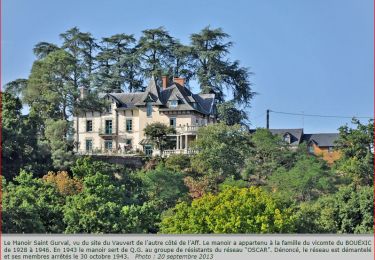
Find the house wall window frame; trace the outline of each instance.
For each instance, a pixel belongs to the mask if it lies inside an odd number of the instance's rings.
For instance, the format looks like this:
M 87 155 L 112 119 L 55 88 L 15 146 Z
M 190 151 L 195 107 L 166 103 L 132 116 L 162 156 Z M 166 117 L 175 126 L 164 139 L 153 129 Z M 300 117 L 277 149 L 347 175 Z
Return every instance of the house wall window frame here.
M 333 153 L 334 151 L 334 147 L 332 146 L 328 146 L 328 153 Z
M 144 152 L 146 156 L 152 156 L 153 152 L 153 146 L 148 144 L 144 145 Z
M 93 140 L 91 139 L 86 139 L 85 144 L 85 148 L 86 152 L 92 152 L 93 148 Z
M 105 140 L 104 143 L 104 149 L 107 151 L 112 151 L 113 147 L 113 143 L 112 140 Z
M 152 107 L 152 103 L 151 102 L 147 102 L 146 105 L 146 111 L 147 117 L 152 117 L 152 109 L 153 111 Z
M 177 118 L 175 117 L 170 117 L 169 122 L 170 120 L 170 126 L 174 128 L 176 128 L 177 124 Z
M 113 130 L 113 125 L 112 120 L 105 120 L 105 134 L 112 134 Z
M 86 132 L 92 132 L 93 130 L 93 121 L 91 120 L 86 120 Z
M 125 122 L 125 126 L 126 132 L 132 132 L 133 130 L 133 119 L 131 118 L 127 118 Z

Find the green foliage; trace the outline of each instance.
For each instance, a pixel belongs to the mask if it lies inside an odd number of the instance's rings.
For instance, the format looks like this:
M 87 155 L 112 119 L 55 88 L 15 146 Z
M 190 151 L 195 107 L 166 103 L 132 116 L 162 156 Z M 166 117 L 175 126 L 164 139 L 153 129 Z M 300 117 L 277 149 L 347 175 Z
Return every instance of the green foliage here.
M 116 183 L 116 185 L 124 185 L 126 188 L 123 195 L 130 204 L 139 204 L 144 202 L 146 196 L 142 187 L 142 180 L 135 174 L 131 172 L 127 169 L 121 166 L 115 164 L 105 163 L 105 162 L 88 157 L 82 157 L 77 159 L 75 163 L 71 168 L 74 177 L 84 179 L 88 177 L 96 175 L 98 173 L 105 175 L 109 177 L 111 182 Z
M 34 46 L 33 51 L 35 55 L 38 59 L 42 59 L 46 57 L 49 54 L 60 49 L 59 48 L 57 45 L 51 43 L 45 42 L 39 42 Z
M 165 161 L 165 167 L 170 170 L 177 172 L 181 172 L 185 171 L 191 167 L 191 163 L 190 158 L 188 155 L 180 154 L 171 154 Z
M 23 93 L 27 86 L 28 80 L 26 79 L 16 79 L 16 80 L 9 82 L 4 86 L 5 92 L 6 92 L 14 96 L 15 97 L 22 97 Z
M 121 233 L 156 233 L 158 229 L 158 223 L 160 220 L 160 214 L 158 209 L 158 205 L 154 202 L 150 201 L 152 202 L 147 202 L 142 205 L 136 205 L 124 206 L 121 211 L 121 218 L 122 226 Z
M 69 130 L 69 123 L 64 120 L 46 120 L 46 126 L 45 135 L 50 145 L 52 154 L 51 154 L 53 162 L 54 167 L 60 170 L 66 170 L 73 164 L 74 160 L 74 156 L 72 150 L 72 143 L 66 140 L 67 133 Z
M 31 106 L 38 109 L 44 119 L 49 118 L 67 120 L 73 109 L 73 106 L 78 96 L 78 89 L 75 88 L 74 81 L 70 78 L 74 70 L 75 62 L 74 57 L 65 51 L 61 50 L 57 50 L 49 54 L 43 59 L 34 62 L 33 66 L 24 97 L 26 102 Z
M 228 176 L 232 175 L 237 176 L 243 167 L 244 165 L 244 160 L 247 156 L 248 149 L 250 144 L 250 136 L 247 131 L 244 131 L 239 125 L 229 126 L 222 123 L 219 124 L 209 125 L 198 130 L 198 138 L 193 145 L 193 149 L 197 149 L 198 153 L 192 157 L 191 164 L 192 162 L 192 167 L 202 174 L 207 174 L 214 173 L 218 175 L 220 179 L 224 180 Z
M 218 105 L 217 108 L 218 117 L 219 121 L 231 126 L 236 124 L 240 124 L 247 120 L 248 118 L 245 112 L 236 108 L 235 103 L 234 101 L 228 101 Z
M 154 122 L 156 123 L 147 124 L 145 128 L 144 129 L 144 134 L 145 134 L 147 138 L 149 138 L 153 145 L 155 145 L 157 149 L 161 150 L 162 152 L 163 148 L 167 143 L 167 142 L 166 138 L 168 134 L 172 134 L 175 133 L 175 129 L 164 124 L 159 122 Z
M 225 190 L 216 195 L 208 194 L 199 199 L 195 200 L 189 205 L 185 202 L 179 204 L 175 207 L 173 215 L 165 217 L 162 221 L 160 233 L 195 233 L 199 234 L 214 233 L 286 233 L 293 232 L 294 219 L 291 214 L 291 209 L 287 208 L 280 208 L 277 202 L 266 193 L 259 188 L 254 187 L 241 189 L 233 187 Z
M 3 192 L 2 202 L 3 212 L 3 232 L 8 233 L 60 233 L 64 231 L 64 224 L 62 221 L 62 208 L 65 200 L 52 185 L 44 182 L 40 179 L 34 179 L 30 173 L 22 172 L 14 180 L 17 184 L 11 183 L 8 184 Z
M 159 166 L 154 170 L 146 172 L 141 172 L 140 175 L 143 181 L 143 187 L 148 197 L 151 201 L 155 201 L 159 205 L 160 211 L 165 210 L 170 207 L 172 207 L 179 201 L 184 200 L 187 194 L 187 188 L 184 183 L 184 177 L 183 173 L 171 171 L 161 166 Z
M 191 35 L 191 45 L 193 49 L 193 56 L 196 62 L 195 73 L 198 80 L 204 93 L 215 93 L 216 97 L 219 102 L 223 102 L 225 97 L 224 92 L 224 86 L 228 90 L 232 92 L 234 102 L 248 104 L 254 95 L 255 93 L 251 91 L 251 84 L 248 79 L 250 74 L 246 68 L 240 67 L 239 62 L 237 61 L 232 62 L 226 57 L 232 44 L 233 43 L 224 41 L 230 36 L 221 30 L 221 28 L 212 29 L 206 27 L 198 33 Z
M 316 202 L 310 203 L 305 203 L 300 205 L 298 210 L 295 215 L 297 220 L 296 225 L 296 231 L 299 233 L 357 233 L 361 234 L 368 233 L 373 233 L 373 224 L 374 200 L 373 187 L 363 187 L 358 190 L 353 186 L 342 187 L 337 193 L 324 197 L 319 198 Z
M 95 78 L 95 84 L 100 91 L 109 92 L 116 90 L 123 89 L 124 87 L 131 92 L 139 90 L 142 86 L 142 81 L 139 75 L 140 73 L 140 63 L 138 55 L 135 54 L 136 50 L 134 45 L 136 41 L 133 35 L 121 34 L 115 34 L 114 36 L 103 38 L 103 44 L 100 48 L 100 51 L 97 56 L 97 60 L 99 64 L 99 69 L 96 73 Z
M 161 76 L 164 69 L 168 69 L 171 65 L 173 58 L 172 51 L 173 39 L 166 30 L 162 26 L 157 28 L 144 30 L 138 42 L 137 48 L 137 52 L 142 62 L 142 72 L 145 78 L 149 78 L 154 75 L 158 78 Z
M 282 167 L 278 168 L 270 177 L 267 185 L 282 198 L 294 199 L 300 201 L 309 201 L 314 199 L 333 190 L 334 178 L 330 170 L 323 161 L 318 160 L 314 157 L 311 156 L 302 158 L 296 162 L 295 166 L 289 170 Z
M 335 147 L 341 152 L 341 158 L 336 163 L 336 168 L 338 172 L 350 178 L 355 185 L 373 185 L 373 171 L 374 153 L 373 149 L 374 131 L 374 127 L 373 120 L 370 120 L 367 125 L 361 123 L 359 120 L 353 119 L 352 123 L 356 125 L 355 129 L 350 128 L 346 125 L 339 128 L 340 134 Z
M 122 206 L 128 203 L 124 194 L 126 194 L 124 185 L 119 185 L 111 181 L 110 177 L 97 172 L 95 175 L 85 177 L 83 183 L 83 190 L 81 193 L 68 197 L 66 204 L 64 207 L 64 221 L 67 226 L 65 232 L 68 233 L 119 233 L 121 230 L 121 224 L 119 222 Z
M 276 169 L 282 166 L 289 169 L 294 162 L 293 153 L 289 148 L 285 142 L 283 142 L 279 136 L 274 135 L 266 129 L 257 129 L 256 132 L 251 135 L 251 146 L 249 146 L 249 155 L 246 159 L 244 168 L 241 174 L 243 178 L 256 185 L 261 185 L 265 183 L 268 177 L 274 173 Z

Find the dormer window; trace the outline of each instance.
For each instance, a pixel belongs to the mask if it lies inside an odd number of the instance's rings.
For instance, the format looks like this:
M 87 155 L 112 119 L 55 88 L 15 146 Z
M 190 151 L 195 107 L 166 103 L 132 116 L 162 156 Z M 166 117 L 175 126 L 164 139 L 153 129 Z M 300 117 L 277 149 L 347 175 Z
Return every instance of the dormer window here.
M 178 101 L 176 100 L 172 100 L 171 99 L 170 104 L 169 106 L 173 108 L 177 107 L 178 103 Z
M 291 143 L 291 138 L 290 134 L 285 134 L 283 139 L 284 139 L 285 142 L 289 144 Z

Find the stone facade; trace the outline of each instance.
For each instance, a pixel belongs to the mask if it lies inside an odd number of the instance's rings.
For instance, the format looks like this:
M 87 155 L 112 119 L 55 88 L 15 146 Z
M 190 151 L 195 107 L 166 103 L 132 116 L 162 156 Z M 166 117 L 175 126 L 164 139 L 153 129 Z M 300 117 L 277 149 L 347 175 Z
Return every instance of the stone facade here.
M 76 147 L 76 151 L 81 154 L 127 154 L 142 151 L 147 155 L 159 153 L 147 142 L 147 138 L 144 134 L 144 128 L 150 123 L 161 122 L 176 129 L 177 134 L 167 137 L 176 145 L 165 151 L 166 156 L 173 153 L 189 153 L 189 143 L 196 139 L 197 128 L 216 122 L 214 95 L 210 94 L 193 94 L 188 89 L 177 82 L 184 82 L 177 78 L 169 87 L 159 88 L 153 78 L 144 92 L 134 93 L 110 93 L 101 95 L 100 97 L 106 99 L 109 104 L 105 112 L 88 112 L 82 113 L 74 118 L 74 122 Z

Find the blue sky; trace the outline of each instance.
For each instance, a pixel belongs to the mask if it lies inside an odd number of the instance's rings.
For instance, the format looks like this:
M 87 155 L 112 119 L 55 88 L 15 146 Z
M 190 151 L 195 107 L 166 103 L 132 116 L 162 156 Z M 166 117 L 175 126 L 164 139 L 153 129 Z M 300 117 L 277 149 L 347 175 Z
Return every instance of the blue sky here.
M 311 114 L 353 116 L 373 116 L 374 104 L 374 55 L 373 0 L 239 0 L 235 1 L 201 0 L 180 1 L 172 0 L 139 0 L 135 1 L 115 0 L 66 0 L 62 1 L 40 0 L 2 0 L 2 85 L 11 80 L 28 77 L 34 57 L 32 49 L 35 44 L 41 41 L 60 43 L 59 34 L 74 26 L 78 27 L 85 32 L 90 32 L 98 39 L 118 33 L 127 33 L 139 36 L 142 30 L 164 26 L 171 35 L 188 44 L 190 34 L 198 32 L 209 24 L 212 28 L 220 27 L 231 36 L 230 40 L 235 43 L 231 50 L 231 59 L 237 59 L 254 73 L 251 78 L 253 88 L 258 94 L 254 99 L 249 110 L 249 117 L 254 127 L 265 127 L 265 109 L 277 111 Z M 305 132 L 334 132 L 339 126 L 350 122 L 350 119 L 293 116 L 271 113 L 270 128 L 305 128 Z

